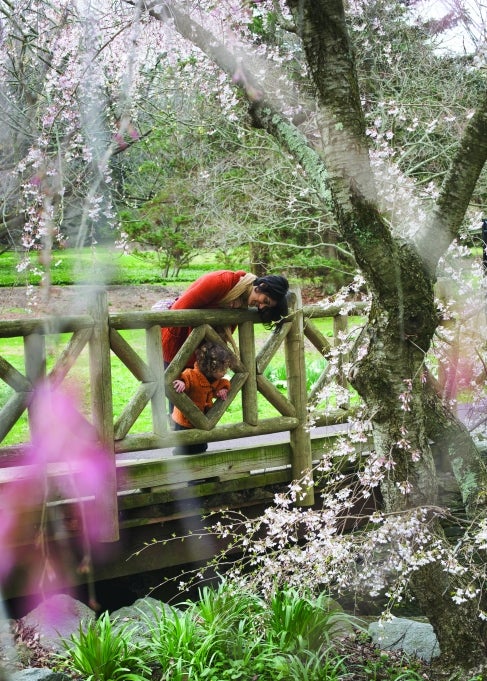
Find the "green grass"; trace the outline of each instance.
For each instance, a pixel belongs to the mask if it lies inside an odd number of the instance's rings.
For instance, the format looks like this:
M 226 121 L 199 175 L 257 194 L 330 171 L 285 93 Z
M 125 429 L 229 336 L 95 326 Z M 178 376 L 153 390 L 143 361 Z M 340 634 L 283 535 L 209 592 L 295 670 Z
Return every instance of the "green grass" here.
M 97 283 L 125 285 L 148 284 L 163 284 L 169 282 L 191 282 L 206 271 L 224 267 L 221 263 L 216 262 L 213 255 L 204 253 L 194 259 L 190 266 L 180 271 L 177 278 L 171 277 L 163 278 L 155 259 L 149 253 L 142 258 L 132 254 L 124 254 L 114 247 L 98 246 L 94 249 L 66 249 L 53 252 L 50 270 L 49 272 L 52 284 L 61 285 Z M 12 252 L 6 252 L 0 255 L 0 287 L 13 286 L 38 285 L 41 281 L 43 269 L 40 264 L 37 252 L 29 253 L 30 267 L 19 273 L 18 268 L 23 254 Z

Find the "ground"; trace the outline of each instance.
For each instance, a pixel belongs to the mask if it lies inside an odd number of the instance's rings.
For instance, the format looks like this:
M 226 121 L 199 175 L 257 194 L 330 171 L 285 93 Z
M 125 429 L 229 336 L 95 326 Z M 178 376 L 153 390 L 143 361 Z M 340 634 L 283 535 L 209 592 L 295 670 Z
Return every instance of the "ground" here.
M 51 286 L 48 296 L 39 288 L 16 287 L 0 288 L 0 318 L 5 320 L 21 318 L 26 316 L 51 315 L 74 315 L 83 313 L 94 291 L 94 287 L 84 286 Z M 108 302 L 110 311 L 114 312 L 150 310 L 155 303 L 162 299 L 173 299 L 182 290 L 187 287 L 186 283 L 180 286 L 148 285 L 129 286 L 115 285 L 107 287 Z M 304 303 L 311 303 L 322 298 L 318 287 L 303 287 L 302 292 Z
M 74 315 L 82 313 L 86 310 L 87 305 L 95 290 L 92 286 L 51 286 L 48 296 L 40 288 L 12 287 L 0 289 L 0 319 L 14 319 L 32 315 L 36 316 L 45 314 L 54 315 Z M 108 301 L 110 310 L 114 312 L 150 310 L 155 303 L 162 298 L 174 298 L 183 287 L 155 285 L 121 286 L 107 286 Z

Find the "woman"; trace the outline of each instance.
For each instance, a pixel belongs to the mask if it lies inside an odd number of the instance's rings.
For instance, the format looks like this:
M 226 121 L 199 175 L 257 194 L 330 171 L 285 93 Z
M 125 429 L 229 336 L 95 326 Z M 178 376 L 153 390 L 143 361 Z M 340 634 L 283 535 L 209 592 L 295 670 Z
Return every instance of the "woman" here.
M 219 270 L 204 275 L 191 284 L 172 305 L 170 309 L 244 308 L 250 307 L 257 308 L 262 322 L 270 329 L 288 314 L 287 297 L 289 286 L 287 278 L 277 275 L 266 275 L 261 277 L 242 271 Z M 173 359 L 191 332 L 191 327 L 164 327 L 162 332 L 163 357 L 166 365 Z M 230 341 L 231 333 L 225 340 Z

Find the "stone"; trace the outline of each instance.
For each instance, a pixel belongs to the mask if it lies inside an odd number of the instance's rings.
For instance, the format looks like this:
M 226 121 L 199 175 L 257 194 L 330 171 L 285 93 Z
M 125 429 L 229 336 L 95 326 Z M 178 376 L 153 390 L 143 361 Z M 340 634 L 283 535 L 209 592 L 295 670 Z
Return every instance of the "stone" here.
M 49 598 L 42 602 L 33 610 L 21 619 L 21 623 L 26 626 L 35 628 L 39 634 L 39 641 L 42 646 L 56 652 L 63 652 L 62 638 L 69 639 L 72 634 L 78 634 L 80 626 L 96 619 L 94 611 L 86 605 L 66 594 L 59 594 Z
M 383 623 L 375 622 L 370 623 L 368 631 L 373 643 L 384 650 L 401 650 L 408 655 L 417 657 L 429 663 L 433 658 L 439 656 L 440 651 L 438 642 L 432 626 L 429 622 L 422 622 L 411 619 L 393 617 L 391 620 Z
M 13 673 L 9 674 L 8 681 L 70 681 L 70 677 L 68 675 L 61 672 L 54 672 L 46 668 L 27 668 Z
M 151 624 L 155 627 L 163 615 L 172 617 L 179 611 L 175 608 L 172 608 L 163 602 L 151 597 L 144 597 L 137 600 L 131 605 L 123 607 L 111 613 L 110 619 L 114 627 L 121 626 L 127 626 L 132 632 L 131 640 L 135 642 L 144 642 L 151 629 Z

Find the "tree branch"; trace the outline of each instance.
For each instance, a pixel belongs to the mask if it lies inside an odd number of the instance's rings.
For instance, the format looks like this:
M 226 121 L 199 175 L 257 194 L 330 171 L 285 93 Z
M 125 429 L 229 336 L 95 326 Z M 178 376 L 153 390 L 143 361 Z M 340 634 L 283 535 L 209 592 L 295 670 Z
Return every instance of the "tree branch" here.
M 439 259 L 446 251 L 451 242 L 457 237 L 474 189 L 487 159 L 487 91 L 485 91 L 483 97 L 477 109 L 467 125 L 448 173 L 444 181 L 430 222 L 419 234 L 416 240 L 416 247 L 419 253 L 422 253 L 430 272 L 434 272 Z
M 234 83 L 246 97 L 249 103 L 249 110 L 254 126 L 263 128 L 277 139 L 293 156 L 300 164 L 306 173 L 318 196 L 329 211 L 331 208 L 331 195 L 328 184 L 328 175 L 323 161 L 305 136 L 295 125 L 291 123 L 266 99 L 263 84 L 259 81 L 247 70 L 243 68 L 238 58 L 216 39 L 212 33 L 193 20 L 174 3 L 162 5 L 158 2 L 146 3 L 146 8 L 153 17 L 161 21 L 172 20 L 176 29 L 182 37 L 193 43 L 223 71 L 228 74 Z

